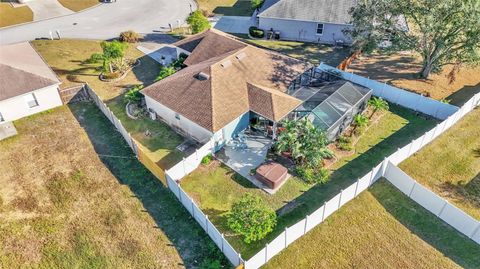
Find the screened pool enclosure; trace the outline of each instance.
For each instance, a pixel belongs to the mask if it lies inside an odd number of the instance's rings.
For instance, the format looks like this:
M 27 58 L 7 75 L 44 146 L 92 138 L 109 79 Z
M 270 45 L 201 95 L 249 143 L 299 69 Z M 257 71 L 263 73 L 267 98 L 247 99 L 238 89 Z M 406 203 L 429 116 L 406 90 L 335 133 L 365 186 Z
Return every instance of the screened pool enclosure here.
M 372 90 L 362 86 L 339 78 L 333 74 L 326 73 L 314 68 L 297 79 L 292 85 L 289 90 L 289 94 L 303 101 L 303 103 L 289 115 L 289 119 L 297 119 L 305 117 L 313 123 L 317 127 L 325 131 L 329 140 L 333 140 L 347 128 L 352 122 L 355 115 L 361 112 L 365 109 L 372 94 Z

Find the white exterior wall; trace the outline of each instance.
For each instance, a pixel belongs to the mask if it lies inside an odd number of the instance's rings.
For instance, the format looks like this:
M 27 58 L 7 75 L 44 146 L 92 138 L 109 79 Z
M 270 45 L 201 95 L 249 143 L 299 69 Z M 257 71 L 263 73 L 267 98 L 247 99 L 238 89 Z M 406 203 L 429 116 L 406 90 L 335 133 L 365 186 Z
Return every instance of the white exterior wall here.
M 213 133 L 209 131 L 197 124 L 181 115 L 179 120 L 175 118 L 176 112 L 145 95 L 146 104 L 148 108 L 154 110 L 167 124 L 171 126 L 175 126 L 180 129 L 189 136 L 202 143 L 209 141 L 213 134 Z
M 63 105 L 63 104 L 58 91 L 58 84 L 47 87 L 28 93 L 17 96 L 6 100 L 0 101 L 0 111 L 5 121 L 12 121 L 34 114 L 59 106 Z M 24 96 L 30 95 L 32 93 L 34 94 L 38 103 L 38 106 L 31 108 L 28 106 Z
M 334 24 L 324 23 L 323 35 L 319 35 L 316 33 L 317 29 L 317 24 L 322 22 L 313 22 L 292 20 L 268 18 L 259 17 L 259 28 L 265 30 L 269 30 L 272 28 L 275 30 L 280 31 L 280 38 L 286 40 L 304 41 L 321 43 L 334 44 L 335 40 L 343 40 L 347 44 L 351 43 L 350 38 L 344 35 L 342 31 L 345 28 L 350 26 L 339 24 Z

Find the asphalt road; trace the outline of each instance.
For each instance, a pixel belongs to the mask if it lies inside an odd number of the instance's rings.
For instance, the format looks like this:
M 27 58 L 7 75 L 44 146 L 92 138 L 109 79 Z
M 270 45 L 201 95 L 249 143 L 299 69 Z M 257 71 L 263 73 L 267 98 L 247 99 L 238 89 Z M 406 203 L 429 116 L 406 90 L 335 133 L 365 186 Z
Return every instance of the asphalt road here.
M 196 6 L 193 0 L 117 0 L 117 2 L 111 3 L 106 3 L 88 10 L 70 15 L 6 28 L 0 30 L 0 44 L 7 44 L 33 40 L 39 38 L 50 38 L 50 30 L 56 38 L 56 31 L 59 31 L 61 38 L 107 39 L 118 37 L 119 33 L 126 30 L 133 30 L 140 33 L 147 34 L 166 31 L 169 29 L 169 23 L 175 27 L 184 23 L 190 11 L 190 3 L 195 10 Z

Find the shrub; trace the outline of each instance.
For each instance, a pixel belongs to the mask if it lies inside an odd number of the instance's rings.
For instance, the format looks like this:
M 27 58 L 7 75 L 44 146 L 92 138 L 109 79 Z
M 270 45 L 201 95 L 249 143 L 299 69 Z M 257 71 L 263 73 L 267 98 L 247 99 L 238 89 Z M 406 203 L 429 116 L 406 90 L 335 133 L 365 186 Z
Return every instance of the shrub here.
M 122 33 L 121 31 L 119 39 L 123 42 L 134 43 L 138 42 L 139 38 L 140 40 L 140 35 L 137 33 L 131 30 L 123 32 Z
M 266 35 L 265 34 L 263 30 L 258 28 L 254 26 L 251 26 L 249 29 L 249 34 L 253 37 L 258 38 L 262 38 Z
M 212 154 L 208 154 L 208 155 L 202 158 L 201 163 L 204 165 L 209 165 L 211 162 L 213 158 Z
M 321 184 L 325 183 L 329 181 L 329 175 L 330 175 L 327 169 L 323 168 L 316 169 L 314 168 L 303 166 L 297 166 L 295 170 L 295 171 L 299 177 L 307 183 L 310 184 L 320 183 Z
M 259 9 L 263 4 L 264 0 L 251 0 L 251 4 L 253 9 Z
M 174 61 L 170 64 L 176 69 L 180 69 L 185 67 L 184 62 L 188 56 L 188 55 L 184 53 L 180 53 L 179 58 Z
M 143 85 L 137 85 L 132 88 L 125 93 L 124 97 L 127 102 L 140 102 L 143 97 L 143 94 L 139 92 L 142 88 L 143 90 Z
M 86 63 L 91 64 L 102 62 L 104 59 L 103 54 L 101 53 L 95 53 L 91 55 L 89 59 L 86 60 Z
M 108 79 L 109 80 L 118 78 L 122 75 L 121 74 L 117 72 L 112 72 L 114 73 L 106 72 L 108 73 L 104 73 L 103 76 L 104 79 Z
M 211 26 L 208 20 L 202 13 L 200 10 L 198 10 L 194 12 L 187 18 L 187 22 L 190 26 L 192 30 L 193 34 L 199 33 L 210 28 Z
M 263 239 L 267 234 L 271 232 L 276 225 L 276 215 L 275 211 L 267 207 L 263 202 L 259 196 L 256 196 L 250 193 L 246 193 L 240 200 L 234 203 L 231 210 L 227 216 L 227 221 L 229 228 L 243 236 L 246 243 L 249 243 Z
M 164 79 L 169 76 L 174 74 L 176 71 L 174 67 L 172 66 L 163 66 L 160 71 L 159 74 L 155 80 L 155 81 L 159 81 Z
M 339 137 L 338 142 L 338 147 L 342 150 L 346 151 L 350 151 L 353 150 L 352 140 L 351 137 L 348 137 L 343 135 Z

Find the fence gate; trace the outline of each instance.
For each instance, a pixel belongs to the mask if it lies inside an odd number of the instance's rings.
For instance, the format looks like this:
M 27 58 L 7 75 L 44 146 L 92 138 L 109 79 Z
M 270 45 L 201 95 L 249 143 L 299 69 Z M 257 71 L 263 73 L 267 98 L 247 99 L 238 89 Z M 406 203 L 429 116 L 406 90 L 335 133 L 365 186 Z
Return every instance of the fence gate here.
M 63 104 L 69 104 L 82 101 L 89 100 L 90 97 L 85 85 L 78 85 L 80 86 L 76 86 L 64 89 L 60 89 L 59 92 L 60 96 L 62 100 Z

